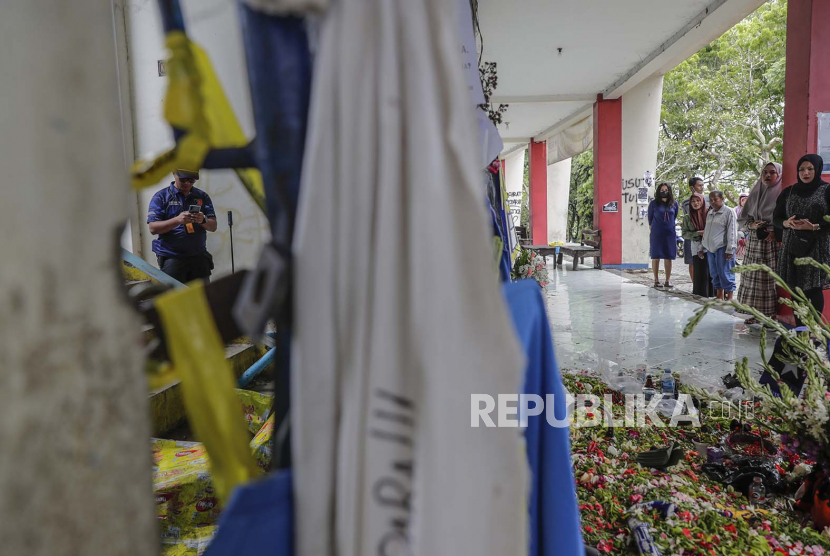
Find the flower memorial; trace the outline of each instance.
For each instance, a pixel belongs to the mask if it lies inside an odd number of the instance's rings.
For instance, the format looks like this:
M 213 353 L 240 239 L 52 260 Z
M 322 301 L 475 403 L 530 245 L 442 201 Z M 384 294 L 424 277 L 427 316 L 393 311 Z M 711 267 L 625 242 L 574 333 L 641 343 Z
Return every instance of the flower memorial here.
M 548 285 L 549 277 L 544 258 L 534 251 L 530 249 L 521 249 L 515 260 L 512 272 L 512 277 L 514 280 L 532 278 L 536 280 L 542 288 Z
M 645 428 L 572 428 L 571 437 L 574 469 L 585 543 L 606 554 L 637 554 L 636 550 L 628 544 L 631 536 L 627 519 L 633 515 L 646 524 L 661 554 L 695 555 L 830 554 L 830 529 L 825 534 L 810 527 L 808 515 L 790 510 L 785 496 L 772 497 L 763 507 L 751 507 L 749 499 L 731 486 L 727 486 L 707 475 L 704 470 L 705 456 L 694 450 L 699 445 L 719 446 L 734 424 L 727 418 L 713 417 L 701 410 L 701 428 L 658 428 L 648 422 Z M 601 379 L 585 370 L 575 374 L 565 372 L 562 378 L 570 394 L 588 393 L 600 396 L 611 394 L 616 404 L 622 401 L 622 394 L 610 389 Z M 636 461 L 637 453 L 672 444 L 684 448 L 684 457 L 675 465 L 664 471 L 641 466 Z M 792 490 L 810 469 L 796 453 L 777 459 L 776 468 Z M 648 506 L 648 502 L 669 502 L 677 508 L 672 515 L 665 518 Z

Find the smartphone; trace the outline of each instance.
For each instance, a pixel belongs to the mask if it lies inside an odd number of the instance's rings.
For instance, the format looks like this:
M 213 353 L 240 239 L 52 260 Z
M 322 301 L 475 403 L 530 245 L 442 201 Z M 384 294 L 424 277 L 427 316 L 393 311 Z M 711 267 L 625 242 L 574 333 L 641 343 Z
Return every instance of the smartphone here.
M 190 205 L 189 208 L 189 212 L 192 213 L 197 213 L 201 212 L 201 206 L 199 205 Z

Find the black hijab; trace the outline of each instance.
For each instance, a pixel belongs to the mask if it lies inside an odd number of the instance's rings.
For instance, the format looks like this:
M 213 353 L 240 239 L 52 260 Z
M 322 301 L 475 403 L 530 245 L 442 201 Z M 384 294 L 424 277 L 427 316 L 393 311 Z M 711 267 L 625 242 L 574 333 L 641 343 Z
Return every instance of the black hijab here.
M 817 154 L 807 154 L 800 158 L 796 167 L 797 177 L 799 185 L 813 189 L 817 186 L 827 184 L 821 178 L 824 162 L 821 156 Z M 811 183 L 803 183 L 798 170 L 804 161 L 808 161 L 815 167 L 815 174 Z

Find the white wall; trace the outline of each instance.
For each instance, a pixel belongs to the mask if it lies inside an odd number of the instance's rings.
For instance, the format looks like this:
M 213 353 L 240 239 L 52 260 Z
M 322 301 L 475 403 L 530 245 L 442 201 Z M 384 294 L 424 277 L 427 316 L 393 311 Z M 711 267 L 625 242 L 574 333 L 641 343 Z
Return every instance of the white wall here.
M 571 158 L 547 166 L 547 234 L 548 242 L 565 242 L 566 238 L 567 218 L 567 211 L 569 196 L 569 190 L 571 170 Z
M 120 268 L 115 250 L 121 224 L 128 219 L 127 180 L 124 168 L 111 3 L 98 0 L 40 0 L 36 2 L 3 2 L 0 26 L 0 166 L 2 170 L 0 234 L 0 363 L 0 550 L 5 555 L 43 556 L 59 554 L 155 556 L 159 546 L 148 444 L 150 432 L 147 386 L 139 342 L 139 320 L 120 289 Z
M 648 170 L 654 174 L 657 161 L 657 154 L 663 80 L 662 76 L 654 76 L 646 80 L 623 95 L 622 100 L 622 174 L 623 178 L 622 213 L 622 264 L 649 264 L 649 228 L 646 218 L 640 218 L 636 199 L 637 187 L 642 185 L 644 172 Z
M 143 0 L 118 0 L 125 4 L 127 39 L 132 96 L 132 119 L 136 153 L 146 157 L 173 145 L 173 137 L 162 113 L 167 78 L 158 76 L 158 60 L 167 58 L 157 2 Z M 181 0 L 188 35 L 207 52 L 229 100 L 247 136 L 253 137 L 254 131 L 245 60 L 238 20 L 236 3 L 225 0 Z M 214 276 L 230 272 L 230 241 L 226 211 L 233 210 L 233 231 L 235 264 L 237 268 L 255 266 L 262 245 L 270 236 L 265 217 L 252 201 L 232 170 L 201 171 L 201 178 L 195 186 L 208 192 L 214 202 L 218 221 L 217 233 L 208 233 L 207 245 L 214 258 L 215 265 Z M 139 225 L 144 226 L 141 238 L 144 258 L 155 265 L 156 261 L 151 249 L 152 237 L 146 229 L 147 209 L 153 194 L 173 180 L 169 177 L 156 187 L 143 190 L 139 195 Z

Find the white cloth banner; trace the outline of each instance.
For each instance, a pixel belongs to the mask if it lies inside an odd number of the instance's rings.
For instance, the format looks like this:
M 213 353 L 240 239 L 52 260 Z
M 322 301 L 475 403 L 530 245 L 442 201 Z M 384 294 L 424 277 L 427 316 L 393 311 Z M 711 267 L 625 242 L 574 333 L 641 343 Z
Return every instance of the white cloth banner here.
M 547 164 L 550 165 L 575 156 L 589 149 L 593 148 L 593 116 L 587 116 L 587 117 L 575 123 L 564 130 L 552 136 L 547 138 Z
M 507 200 L 514 226 L 519 226 L 521 218 L 521 207 L 524 178 L 524 166 L 526 149 L 522 149 L 505 157 L 505 187 L 507 194 Z
M 520 429 L 471 427 L 471 394 L 519 393 L 523 380 L 524 360 L 492 266 L 492 231 L 482 198 L 479 137 L 459 53 L 455 6 L 442 0 L 341 0 L 332 4 L 322 22 L 295 243 L 294 340 L 292 353 L 291 406 L 297 554 L 305 556 L 440 555 L 500 556 L 527 553 L 527 466 Z

